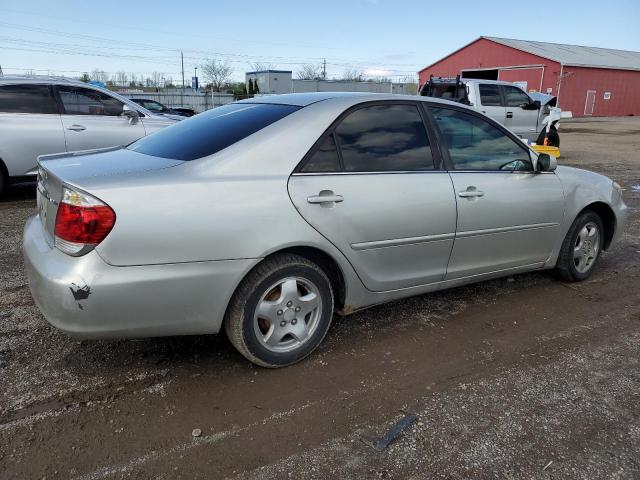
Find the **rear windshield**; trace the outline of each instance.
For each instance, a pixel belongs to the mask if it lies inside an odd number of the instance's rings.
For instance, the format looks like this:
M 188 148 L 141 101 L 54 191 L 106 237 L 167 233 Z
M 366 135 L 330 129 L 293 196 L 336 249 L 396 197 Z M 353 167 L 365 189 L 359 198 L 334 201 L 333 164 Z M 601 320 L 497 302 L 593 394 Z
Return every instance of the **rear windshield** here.
M 248 104 L 236 103 L 213 109 L 181 121 L 150 136 L 144 137 L 128 146 L 130 150 L 153 156 L 171 159 L 187 161 L 198 159 L 215 153 L 241 140 L 292 113 L 301 108 L 297 106 L 270 104 Z

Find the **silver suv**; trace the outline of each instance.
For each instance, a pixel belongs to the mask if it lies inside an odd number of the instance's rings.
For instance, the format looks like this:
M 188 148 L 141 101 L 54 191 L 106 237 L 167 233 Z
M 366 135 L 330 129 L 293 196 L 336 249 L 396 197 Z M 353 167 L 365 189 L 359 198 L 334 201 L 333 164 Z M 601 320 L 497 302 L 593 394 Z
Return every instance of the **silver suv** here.
M 0 76 L 0 193 L 6 184 L 12 181 L 26 180 L 36 174 L 36 163 L 38 155 L 94 149 L 128 144 L 139 138 L 172 124 L 176 121 L 153 113 L 114 92 L 82 82 L 61 78 L 31 76 L 27 77 Z

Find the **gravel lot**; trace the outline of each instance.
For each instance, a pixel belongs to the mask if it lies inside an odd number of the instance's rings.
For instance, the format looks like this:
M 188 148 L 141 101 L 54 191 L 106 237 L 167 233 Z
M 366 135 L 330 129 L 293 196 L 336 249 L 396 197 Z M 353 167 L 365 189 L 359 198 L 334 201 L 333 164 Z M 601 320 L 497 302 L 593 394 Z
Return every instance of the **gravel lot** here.
M 545 273 L 522 275 L 396 302 L 344 318 L 337 318 L 319 351 L 301 364 L 277 371 L 253 368 L 220 336 L 184 337 L 112 342 L 78 341 L 54 330 L 44 320 L 30 298 L 20 253 L 21 231 L 26 218 L 35 212 L 34 187 L 14 187 L 0 201 L 0 479 L 47 478 L 101 479 L 106 478 L 448 478 L 547 479 L 572 478 L 640 478 L 640 121 L 638 117 L 565 121 L 561 129 L 563 163 L 607 174 L 623 186 L 631 217 L 622 243 L 602 257 L 599 268 L 587 283 L 562 284 Z M 362 440 L 379 436 L 409 411 L 418 419 L 387 449 L 379 452 Z

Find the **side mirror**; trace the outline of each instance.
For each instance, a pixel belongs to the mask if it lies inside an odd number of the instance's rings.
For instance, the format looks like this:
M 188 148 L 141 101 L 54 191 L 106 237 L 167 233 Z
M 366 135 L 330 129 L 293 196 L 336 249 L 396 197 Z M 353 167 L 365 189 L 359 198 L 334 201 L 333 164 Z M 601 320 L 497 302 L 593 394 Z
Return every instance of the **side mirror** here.
M 129 105 L 125 104 L 123 106 L 122 116 L 128 117 L 130 124 L 134 124 L 138 123 L 139 115 L 138 111 L 132 108 Z
M 536 100 L 529 103 L 523 103 L 520 107 L 525 110 L 538 110 L 542 107 L 540 101 Z
M 545 153 L 539 153 L 537 160 L 537 170 L 541 172 L 551 172 L 557 169 L 557 160 L 555 157 Z

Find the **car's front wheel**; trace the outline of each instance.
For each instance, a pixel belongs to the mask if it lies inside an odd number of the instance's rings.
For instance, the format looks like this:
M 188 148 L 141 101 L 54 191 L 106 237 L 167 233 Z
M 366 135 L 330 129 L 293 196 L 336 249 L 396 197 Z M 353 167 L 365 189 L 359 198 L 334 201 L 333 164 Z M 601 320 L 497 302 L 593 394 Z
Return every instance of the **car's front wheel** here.
M 544 145 L 545 136 L 547 136 L 547 146 L 556 147 L 560 148 L 560 138 L 556 127 L 552 125 L 547 135 L 546 131 L 546 127 L 541 131 L 536 141 L 537 145 Z
M 592 211 L 586 211 L 576 218 L 566 236 L 561 249 L 556 268 L 556 275 L 563 280 L 574 282 L 584 280 L 590 276 L 594 269 L 602 249 L 604 237 L 603 223 L 599 215 Z
M 263 261 L 242 281 L 230 303 L 225 320 L 225 329 L 230 340 L 240 353 L 252 362 L 265 367 L 282 367 L 300 361 L 318 347 L 329 329 L 333 313 L 333 294 L 330 281 L 322 269 L 308 259 L 292 254 L 278 254 Z

